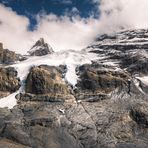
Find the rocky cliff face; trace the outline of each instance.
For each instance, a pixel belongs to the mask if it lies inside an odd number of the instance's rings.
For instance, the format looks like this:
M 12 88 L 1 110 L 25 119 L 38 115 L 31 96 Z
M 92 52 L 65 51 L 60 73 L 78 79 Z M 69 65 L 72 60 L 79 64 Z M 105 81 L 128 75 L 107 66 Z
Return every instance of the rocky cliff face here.
M 62 76 L 65 70 L 63 66 L 58 67 L 43 65 L 40 66 L 31 68 L 30 72 L 27 77 L 26 81 L 25 90 L 26 93 L 19 96 L 17 97 L 20 97 L 19 100 L 32 101 L 36 101 L 55 102 L 62 102 L 70 100 L 74 100 L 74 98 L 71 94 L 70 92 L 71 90 L 62 78 L 64 77 Z
M 142 30 L 132 30 L 120 32 L 116 34 L 109 35 L 105 35 L 99 36 L 96 40 L 96 42 L 89 46 L 85 50 L 96 53 L 100 56 L 98 57 L 102 57 L 104 58 L 100 58 L 99 62 L 104 63 L 104 64 L 110 62 L 113 64 L 117 64 L 121 67 L 119 68 L 125 69 L 129 72 L 133 74 L 146 74 L 148 73 L 148 69 L 147 65 L 148 61 L 148 30 L 140 29 Z
M 8 96 L 9 94 L 14 92 L 18 90 L 20 86 L 20 81 L 18 77 L 17 79 L 17 71 L 13 68 L 0 68 L 0 98 L 5 97 L 3 96 Z
M 25 60 L 25 57 L 21 56 L 22 55 L 17 54 L 14 52 L 7 49 L 3 49 L 3 45 L 4 44 L 0 43 L 0 64 L 8 64 L 6 65 L 11 64 L 12 64 L 16 62 L 16 61 L 20 61 Z
M 11 109 L 5 108 L 0 108 L 0 147 L 29 148 L 27 147 L 40 148 L 128 148 L 148 148 L 148 138 L 148 81 L 147 77 L 148 73 L 147 38 L 147 30 L 131 30 L 112 35 L 103 35 L 97 38 L 96 42 L 91 45 L 78 54 L 74 52 L 69 51 L 65 53 L 56 53 L 52 55 L 49 55 L 45 61 L 46 65 L 40 64 L 33 66 L 32 64 L 25 76 L 21 81 L 23 84 L 23 91 L 19 91 L 16 97 L 17 99 L 17 105 Z M 77 64 L 64 65 L 55 64 L 52 59 L 56 57 L 56 62 L 59 59 L 70 60 L 64 55 L 74 55 L 70 62 L 77 60 Z M 20 63 L 21 70 L 25 66 L 24 70 L 27 70 L 26 64 L 30 63 L 32 57 L 25 62 Z M 96 56 L 96 59 L 91 62 L 86 58 L 87 53 L 90 58 L 92 53 L 95 53 L 92 57 Z M 70 83 L 73 78 L 77 79 L 77 84 L 73 86 Z M 21 76 L 22 72 L 17 64 L 18 76 Z M 15 72 L 9 75 L 16 78 L 16 74 Z M 10 84 L 16 89 L 19 89 L 14 84 Z M 2 87 L 6 89 L 4 84 L 0 83 Z M 43 59 L 37 59 L 41 62 L 45 57 L 43 55 Z M 82 63 L 78 64 L 78 59 Z M 3 82 L 7 82 L 6 78 Z

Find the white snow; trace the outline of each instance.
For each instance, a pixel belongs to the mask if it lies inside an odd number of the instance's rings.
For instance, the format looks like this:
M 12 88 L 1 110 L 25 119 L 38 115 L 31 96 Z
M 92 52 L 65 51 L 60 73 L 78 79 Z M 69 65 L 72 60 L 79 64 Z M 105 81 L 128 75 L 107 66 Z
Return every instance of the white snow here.
M 28 51 L 28 53 L 32 53 L 38 50 L 43 49 L 46 47 L 43 45 L 39 45 L 41 46 L 36 46 L 32 48 Z M 53 50 L 51 46 L 48 45 L 49 50 L 53 51 L 51 50 Z
M 15 99 L 16 93 L 17 95 L 19 91 L 18 91 L 14 93 L 13 93 L 8 96 L 1 99 L 0 100 L 0 106 L 1 108 L 8 107 L 10 109 L 14 107 L 17 103 L 16 98 Z
M 24 61 L 22 61 L 13 65 L 10 66 L 13 67 L 17 70 L 18 74 L 18 76 L 20 79 L 22 83 L 20 90 L 4 98 L 0 99 L 0 107 L 4 107 L 13 108 L 17 103 L 17 102 L 15 97 L 18 93 L 23 91 L 23 88 L 24 82 L 29 72 L 30 68 L 34 66 L 45 65 L 53 66 L 66 65 L 67 67 L 67 72 L 65 76 L 65 80 L 72 85 L 75 86 L 77 82 L 78 78 L 76 74 L 75 68 L 79 65 L 87 64 L 91 64 L 91 61 L 96 59 L 98 58 L 96 54 L 92 53 L 88 53 L 84 51 L 79 51 L 68 50 L 70 51 L 66 51 L 58 52 L 44 56 L 38 57 L 37 56 L 31 57 Z
M 16 64 L 12 65 L 17 71 L 18 73 L 18 77 L 22 80 L 24 80 L 29 72 L 29 71 L 32 66 L 47 65 L 52 66 L 67 65 L 68 70 L 66 74 L 65 78 L 71 85 L 75 85 L 77 82 L 77 76 L 75 70 L 75 69 L 78 65 L 89 64 L 92 62 L 90 61 L 97 59 L 97 58 L 96 54 L 91 53 L 70 51 L 65 51 L 67 52 L 58 52 L 44 56 L 40 57 L 35 56 L 33 57 L 28 57 L 30 58 L 26 60 Z
M 148 86 L 148 76 L 143 76 L 145 77 L 135 77 L 138 79 L 143 83 Z
M 102 64 L 106 65 L 113 66 L 117 67 L 119 65 L 116 63 L 111 61 L 107 61 Z
M 144 94 L 144 93 L 140 86 L 140 81 L 139 83 L 138 79 L 133 79 L 133 83 L 134 82 L 136 87 L 138 88 L 140 92 Z

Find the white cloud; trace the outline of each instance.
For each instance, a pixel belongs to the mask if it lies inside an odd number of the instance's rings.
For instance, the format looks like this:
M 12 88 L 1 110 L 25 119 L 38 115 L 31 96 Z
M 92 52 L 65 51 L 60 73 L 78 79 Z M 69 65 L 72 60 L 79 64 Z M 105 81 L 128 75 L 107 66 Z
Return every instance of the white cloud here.
M 146 0 L 100 0 L 100 3 L 99 8 L 101 13 L 101 17 L 99 22 L 100 28 L 100 30 L 104 31 L 107 30 L 111 31 L 115 31 L 123 27 L 126 29 L 129 28 L 148 28 L 148 6 L 148 1 Z M 92 0 L 96 2 L 97 1 L 99 2 L 99 0 L 94 0 Z
M 117 31 L 123 27 L 126 29 L 131 28 L 148 28 L 148 0 L 92 0 L 92 2 L 98 3 L 98 9 L 100 9 L 100 19 L 95 19 L 92 17 L 86 19 L 82 19 L 77 13 L 71 18 L 67 15 L 59 17 L 53 14 L 46 14 L 38 15 L 37 18 L 38 23 L 34 31 L 28 31 L 29 21 L 27 17 L 21 16 L 17 14 L 9 8 L 5 7 L 6 6 L 0 4 L 0 23 L 0 37 L 0 41 L 4 43 L 4 47 L 14 50 L 20 53 L 25 53 L 32 45 L 35 41 L 41 37 L 44 37 L 46 42 L 48 42 L 55 50 L 72 49 L 79 50 L 85 47 L 93 41 L 97 34 L 102 33 L 109 33 L 107 32 Z M 76 9 L 73 11 L 77 11 Z
M 29 25 L 29 21 L 26 17 L 18 15 L 9 8 L 4 7 L 6 6 L 0 5 L 0 23 L 1 21 L 0 28 L 0 40 L 3 44 L 4 42 L 4 47 L 14 50 L 22 52 L 21 49 L 23 49 L 27 47 L 29 42 L 27 41 L 26 43 L 26 39 L 30 36 L 30 32 L 27 31 L 28 25 Z
M 5 7 L 4 5 L 0 5 L 0 20 L 2 23 L 0 26 L 0 41 L 4 43 L 4 47 L 15 51 L 24 54 L 33 44 L 33 43 L 41 37 L 43 37 L 45 40 L 47 42 L 53 47 L 55 51 L 67 49 L 72 49 L 79 50 L 83 48 L 89 44 L 92 40 L 94 36 L 94 34 L 96 34 L 97 21 L 96 20 L 92 18 L 86 19 L 82 19 L 78 16 L 75 15 L 72 19 L 67 16 L 59 17 L 53 14 L 45 15 L 47 14 L 42 14 L 37 16 L 38 24 L 35 30 L 34 31 L 30 31 L 27 29 L 29 25 L 29 21 L 26 17 L 18 15 L 9 8 Z

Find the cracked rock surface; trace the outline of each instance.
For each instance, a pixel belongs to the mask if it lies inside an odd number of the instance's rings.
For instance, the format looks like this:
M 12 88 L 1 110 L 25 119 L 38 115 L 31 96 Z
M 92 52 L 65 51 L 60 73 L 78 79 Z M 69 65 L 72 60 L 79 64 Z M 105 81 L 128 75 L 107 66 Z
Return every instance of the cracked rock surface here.
M 67 66 L 49 66 L 45 65 L 35 66 L 31 68 L 25 80 L 24 92 L 17 93 L 17 105 L 11 109 L 5 108 L 0 108 L 0 148 L 148 148 L 148 86 L 146 82 L 142 81 L 148 73 L 147 43 L 145 43 L 147 38 L 147 30 L 143 30 L 135 31 L 130 31 L 122 32 L 115 35 L 103 35 L 97 38 L 96 42 L 85 49 L 89 52 L 93 52 L 98 55 L 99 59 L 90 64 L 78 65 L 75 70 L 78 78 L 76 86 L 72 87 L 65 79 L 65 74 L 67 70 Z M 2 82 L 4 77 L 6 83 L 8 78 L 7 74 L 8 72 L 12 81 L 18 82 L 17 75 L 15 71 L 16 70 L 0 69 L 1 76 L 0 89 L 6 90 L 10 87 L 6 87 Z M 19 87 L 17 82 L 16 85 L 15 89 Z

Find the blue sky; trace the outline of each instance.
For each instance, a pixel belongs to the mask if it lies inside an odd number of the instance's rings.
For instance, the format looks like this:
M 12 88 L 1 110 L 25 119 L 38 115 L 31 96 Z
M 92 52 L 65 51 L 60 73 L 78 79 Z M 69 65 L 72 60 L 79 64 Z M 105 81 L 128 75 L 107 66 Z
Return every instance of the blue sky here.
M 32 30 L 36 24 L 37 23 L 35 17 L 35 15 L 43 13 L 49 14 L 51 13 L 55 14 L 59 16 L 65 15 L 65 13 L 70 13 L 72 16 L 75 13 L 79 14 L 79 16 L 83 18 L 87 18 L 93 15 L 94 17 L 98 17 L 98 8 L 95 3 L 91 0 L 0 0 L 0 4 L 1 3 L 8 7 L 11 7 L 13 11 L 16 11 L 18 15 L 23 15 L 27 16 L 30 20 L 30 24 L 29 28 Z

